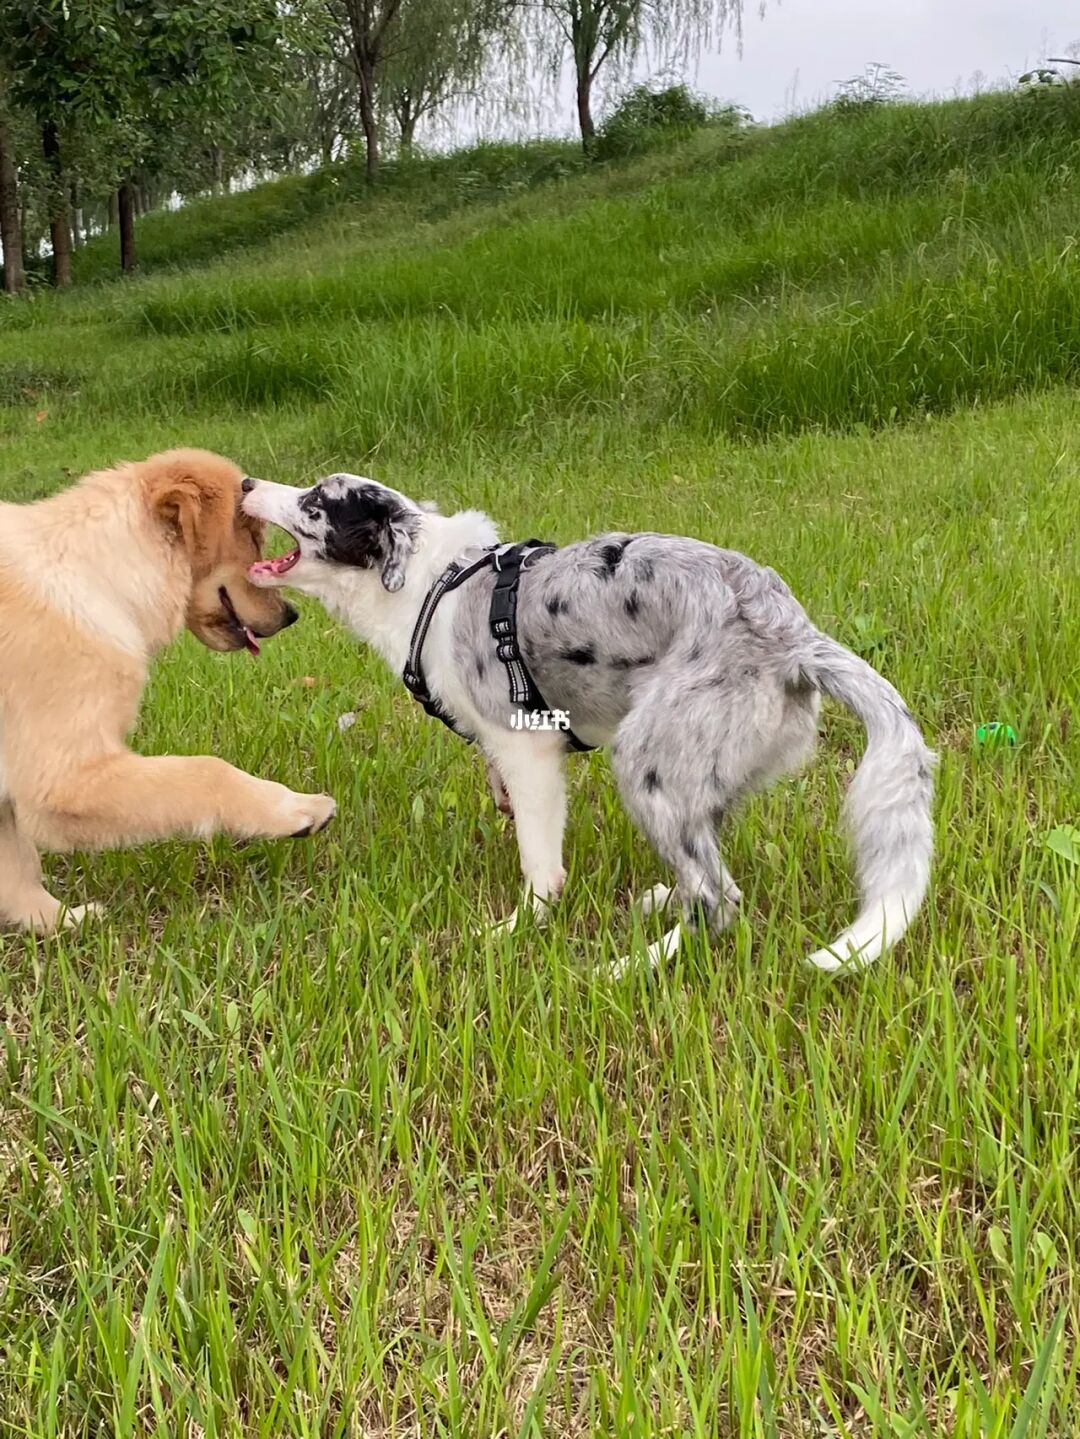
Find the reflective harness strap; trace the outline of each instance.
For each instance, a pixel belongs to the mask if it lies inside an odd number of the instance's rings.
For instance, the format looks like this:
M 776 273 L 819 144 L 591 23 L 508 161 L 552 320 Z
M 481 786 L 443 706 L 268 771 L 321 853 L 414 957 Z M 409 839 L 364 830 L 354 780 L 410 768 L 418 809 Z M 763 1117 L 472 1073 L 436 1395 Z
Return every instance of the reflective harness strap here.
M 544 709 L 546 705 L 525 665 L 517 640 L 517 599 L 521 572 L 535 555 L 551 553 L 557 547 L 535 541 L 509 547 L 503 554 L 495 553 L 493 559 L 496 575 L 489 614 L 489 625 L 496 644 L 496 655 L 508 671 L 511 704 L 530 713 Z
M 486 550 L 480 558 L 465 567 L 454 561 L 446 568 L 429 591 L 417 619 L 411 639 L 408 658 L 402 675 L 403 683 L 427 714 L 440 720 L 457 734 L 471 742 L 471 738 L 460 730 L 454 720 L 428 690 L 422 667 L 422 649 L 436 610 L 443 596 L 492 563 L 493 550 Z
M 557 547 L 551 544 L 531 540 L 494 554 L 493 561 L 497 573 L 489 613 L 489 625 L 496 644 L 496 655 L 508 671 L 511 704 L 528 713 L 549 712 L 547 704 L 527 668 L 518 643 L 517 620 L 517 603 L 521 572 L 539 556 L 553 553 Z M 567 726 L 563 731 L 571 748 L 578 752 L 587 752 L 594 747 L 585 743 Z
M 428 689 L 422 667 L 422 650 L 436 610 L 443 597 L 482 569 L 493 567 L 497 573 L 489 613 L 489 626 L 496 645 L 497 657 L 507 670 L 511 704 L 525 713 L 547 712 L 547 705 L 527 668 L 518 643 L 517 630 L 517 597 L 521 573 L 536 557 L 554 552 L 556 546 L 535 540 L 518 544 L 499 546 L 486 550 L 480 558 L 465 567 L 454 561 L 443 572 L 428 593 L 414 627 L 407 661 L 402 677 L 407 688 L 428 714 L 440 720 L 461 737 L 471 740 Z M 563 731 L 573 750 L 584 752 L 593 749 L 568 728 Z

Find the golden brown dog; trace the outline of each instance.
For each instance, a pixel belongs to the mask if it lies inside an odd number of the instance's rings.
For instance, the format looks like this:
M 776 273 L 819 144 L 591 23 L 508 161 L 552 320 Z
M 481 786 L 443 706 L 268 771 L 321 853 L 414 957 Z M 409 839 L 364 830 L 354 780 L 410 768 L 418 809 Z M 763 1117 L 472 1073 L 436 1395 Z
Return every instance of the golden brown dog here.
M 319 831 L 336 812 L 329 796 L 298 794 L 279 784 L 254 778 L 214 757 L 140 757 L 126 748 L 125 737 L 134 724 L 151 656 L 187 626 L 209 649 L 258 651 L 258 639 L 273 635 L 297 617 L 275 591 L 255 588 L 245 570 L 261 553 L 262 526 L 239 512 L 241 472 L 232 462 L 204 451 L 182 449 L 92 475 L 52 498 L 28 505 L 0 505 L 0 921 L 39 931 L 80 922 L 88 907 L 63 907 L 43 888 L 38 851 L 113 847 L 176 835 L 206 836 L 220 830 L 243 838 L 301 836 Z

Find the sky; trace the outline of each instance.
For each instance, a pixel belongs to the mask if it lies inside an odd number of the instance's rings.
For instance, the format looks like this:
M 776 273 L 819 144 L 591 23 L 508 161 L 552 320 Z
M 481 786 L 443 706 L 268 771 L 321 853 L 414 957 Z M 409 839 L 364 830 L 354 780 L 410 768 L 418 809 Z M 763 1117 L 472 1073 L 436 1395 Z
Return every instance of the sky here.
M 823 102 L 836 92 L 836 86 L 876 61 L 899 73 L 913 96 L 952 96 L 1012 80 L 1050 55 L 1066 54 L 1073 42 L 1080 42 L 1080 5 L 1066 0 L 780 0 L 767 0 L 763 14 L 755 0 L 745 0 L 741 51 L 730 29 L 718 49 L 701 56 L 695 73 L 679 76 L 707 94 L 744 105 L 758 121 L 770 121 Z M 551 101 L 526 129 L 568 133 L 573 127 L 573 86 L 567 72 L 557 101 Z M 656 69 L 645 59 L 634 73 L 643 78 Z
M 854 0 L 783 0 L 783 4 L 769 3 L 761 15 L 751 1 L 744 16 L 742 55 L 729 34 L 718 52 L 702 56 L 697 75 L 698 89 L 744 104 L 758 120 L 770 120 L 829 98 L 838 83 L 862 71 L 868 63 L 879 62 L 902 74 L 912 94 L 940 96 L 971 92 L 977 85 L 1016 77 L 1048 56 L 1067 53 L 1071 43 L 1080 41 L 1080 6 L 1061 0 Z

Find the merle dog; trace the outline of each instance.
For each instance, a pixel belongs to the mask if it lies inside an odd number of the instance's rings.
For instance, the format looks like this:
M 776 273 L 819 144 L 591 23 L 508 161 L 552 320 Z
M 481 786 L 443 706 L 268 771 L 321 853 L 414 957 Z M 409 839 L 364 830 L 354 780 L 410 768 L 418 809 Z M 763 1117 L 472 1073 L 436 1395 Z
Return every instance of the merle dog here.
M 608 745 L 620 794 L 634 819 L 673 871 L 683 919 L 721 929 L 733 921 L 741 895 L 721 860 L 717 830 L 739 798 L 798 768 L 812 752 L 822 692 L 856 712 L 869 740 L 847 796 L 846 817 L 853 837 L 862 901 L 858 919 L 810 961 L 825 971 L 867 965 L 900 937 L 925 897 L 932 851 L 932 756 L 900 694 L 865 662 L 813 626 L 778 574 L 738 553 L 682 536 L 612 533 L 536 556 L 521 574 L 517 616 L 520 651 L 540 693 L 589 745 Z M 290 532 L 297 544 L 289 554 L 251 567 L 254 584 L 292 587 L 314 596 L 402 675 L 415 623 L 433 585 L 453 560 L 499 544 L 489 517 L 471 510 L 447 517 L 369 479 L 339 473 L 306 490 L 247 479 L 243 509 Z M 541 917 L 562 888 L 566 736 L 558 730 L 522 729 L 487 620 L 495 574 L 484 568 L 440 601 L 426 640 L 422 658 L 430 694 L 487 756 L 496 794 L 512 807 L 530 906 Z M 678 925 L 649 949 L 652 960 L 675 953 L 682 932 Z M 674 892 L 659 885 L 645 898 L 647 909 L 668 901 Z

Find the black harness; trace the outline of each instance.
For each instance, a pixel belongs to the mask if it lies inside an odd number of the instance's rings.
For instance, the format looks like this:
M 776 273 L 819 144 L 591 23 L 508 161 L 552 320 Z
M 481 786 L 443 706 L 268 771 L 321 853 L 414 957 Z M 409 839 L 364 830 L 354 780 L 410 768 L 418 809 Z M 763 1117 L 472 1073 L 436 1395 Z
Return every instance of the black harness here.
M 490 547 L 476 560 L 464 566 L 455 560 L 440 575 L 426 597 L 413 630 L 407 662 L 402 676 L 405 686 L 428 714 L 440 720 L 459 736 L 471 740 L 428 689 L 422 666 L 422 649 L 436 611 L 442 598 L 481 570 L 493 568 L 496 574 L 489 613 L 489 627 L 495 642 L 497 657 L 506 668 L 512 705 L 528 715 L 550 712 L 523 659 L 517 637 L 517 600 L 521 574 L 537 557 L 554 552 L 557 546 L 531 539 L 519 544 Z M 571 748 L 582 753 L 595 747 L 583 742 L 568 726 L 563 731 Z

